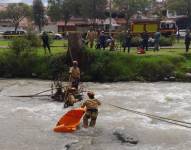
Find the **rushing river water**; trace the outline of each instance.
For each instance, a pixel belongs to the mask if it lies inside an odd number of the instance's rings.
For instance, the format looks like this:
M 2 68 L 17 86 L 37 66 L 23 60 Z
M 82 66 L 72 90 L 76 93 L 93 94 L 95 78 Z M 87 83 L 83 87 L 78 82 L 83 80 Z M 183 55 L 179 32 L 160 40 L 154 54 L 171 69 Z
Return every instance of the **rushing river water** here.
M 52 129 L 59 118 L 66 112 L 72 108 L 64 109 L 62 103 L 52 101 L 46 97 L 34 98 L 24 98 L 8 97 L 8 95 L 23 95 L 36 93 L 50 88 L 50 81 L 26 80 L 0 80 L 0 150 L 191 150 L 191 130 L 183 127 L 172 125 L 152 119 L 134 114 L 126 111 L 115 108 L 106 104 L 101 105 L 96 128 L 94 129 L 84 129 L 82 128 L 76 132 L 71 134 L 66 134 L 54 133 Z M 110 103 L 139 111 L 186 121 L 191 123 L 191 83 L 141 83 L 131 82 L 129 83 L 114 83 L 110 84 L 84 83 L 85 87 L 95 92 L 98 99 L 102 100 L 103 102 Z M 140 141 L 137 145 L 132 145 L 125 143 L 121 143 L 114 134 L 115 130 L 136 138 Z M 79 103 L 74 106 L 77 107 L 81 104 Z

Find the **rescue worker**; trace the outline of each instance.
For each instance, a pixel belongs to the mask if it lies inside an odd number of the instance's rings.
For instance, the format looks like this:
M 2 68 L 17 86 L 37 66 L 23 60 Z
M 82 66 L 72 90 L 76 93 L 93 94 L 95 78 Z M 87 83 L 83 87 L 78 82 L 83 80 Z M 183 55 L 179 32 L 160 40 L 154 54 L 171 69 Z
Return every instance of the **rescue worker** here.
M 185 36 L 185 41 L 186 53 L 189 51 L 190 44 L 191 40 L 190 31 L 187 31 L 186 35 Z
M 75 87 L 77 90 L 79 85 L 80 79 L 80 70 L 78 66 L 78 62 L 77 61 L 73 61 L 73 67 L 71 67 L 69 72 L 70 76 L 70 80 L 72 83 L 72 87 Z
M 93 49 L 94 43 L 94 41 L 96 36 L 95 32 L 91 29 L 92 30 L 88 31 L 86 38 L 87 39 L 91 49 L 92 47 Z
M 130 32 L 130 30 L 128 30 L 125 36 L 125 39 L 123 45 L 124 49 L 124 53 L 127 47 L 128 49 L 128 53 L 130 53 L 131 44 L 132 36 Z
M 110 45 L 109 43 L 110 47 L 110 51 L 114 51 L 115 49 L 115 41 L 113 33 L 110 38 Z
M 62 90 L 62 83 L 58 81 L 55 82 L 56 93 L 51 96 L 51 98 L 57 101 L 63 102 L 65 95 L 63 91 Z M 51 87 L 53 88 L 53 86 Z M 53 89 L 51 90 L 53 91 Z
M 75 105 L 73 104 L 75 103 L 79 101 L 79 100 L 75 98 L 76 88 L 72 87 L 73 88 L 69 88 L 66 92 L 66 97 L 64 106 L 65 108 L 71 106 Z
M 43 45 L 45 53 L 46 55 L 46 47 L 48 50 L 50 55 L 51 53 L 51 52 L 49 40 L 48 34 L 44 31 L 41 38 L 42 38 Z
M 86 109 L 87 109 L 85 114 L 83 118 L 83 124 L 84 128 L 93 127 L 95 127 L 96 121 L 98 114 L 98 106 L 101 105 L 101 102 L 93 97 L 96 95 L 92 92 L 88 92 L 87 94 L 89 98 L 89 99 L 84 102 L 81 107 L 83 108 L 86 107 Z M 91 119 L 90 122 L 90 124 L 88 120 Z

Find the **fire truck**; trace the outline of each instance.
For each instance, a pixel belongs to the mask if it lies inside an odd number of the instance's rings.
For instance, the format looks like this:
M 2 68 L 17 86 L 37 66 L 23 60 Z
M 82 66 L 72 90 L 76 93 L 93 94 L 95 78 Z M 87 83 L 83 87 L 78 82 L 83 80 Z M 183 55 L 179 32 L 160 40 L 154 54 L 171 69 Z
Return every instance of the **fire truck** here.
M 177 30 L 177 26 L 175 21 L 171 20 L 155 20 L 144 19 L 140 20 L 132 20 L 131 23 L 131 29 L 132 33 L 136 35 L 136 34 L 140 34 L 144 32 L 145 31 L 146 31 L 150 34 L 153 34 L 159 30 L 160 31 L 162 35 L 166 36 L 170 36 L 176 34 Z

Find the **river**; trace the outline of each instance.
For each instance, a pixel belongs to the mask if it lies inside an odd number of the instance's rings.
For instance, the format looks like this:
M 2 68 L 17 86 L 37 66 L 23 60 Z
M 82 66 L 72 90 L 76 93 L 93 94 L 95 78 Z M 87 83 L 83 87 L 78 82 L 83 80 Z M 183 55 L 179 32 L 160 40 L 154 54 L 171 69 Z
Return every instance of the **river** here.
M 167 82 L 149 83 L 139 83 L 135 82 L 119 83 L 108 83 L 104 84 L 94 83 L 83 83 L 84 87 L 89 90 L 93 90 L 96 94 L 97 98 L 103 101 L 95 129 L 85 129 L 81 128 L 76 132 L 71 134 L 55 133 L 52 130 L 59 118 L 71 108 L 63 109 L 63 104 L 58 102 L 53 101 L 47 97 L 31 98 L 8 97 L 11 95 L 23 95 L 36 93 L 50 88 L 50 81 L 32 80 L 0 80 L 0 149 L 3 150 L 190 150 L 191 144 L 191 130 L 186 128 L 173 125 L 146 117 L 141 116 L 122 110 L 115 108 L 104 103 L 110 103 L 139 111 L 167 117 L 184 121 L 191 122 L 191 83 L 171 83 Z M 139 140 L 138 145 L 132 145 L 127 143 L 123 143 L 112 133 L 119 131 L 124 133 Z M 80 106 L 80 102 L 74 106 L 75 107 Z

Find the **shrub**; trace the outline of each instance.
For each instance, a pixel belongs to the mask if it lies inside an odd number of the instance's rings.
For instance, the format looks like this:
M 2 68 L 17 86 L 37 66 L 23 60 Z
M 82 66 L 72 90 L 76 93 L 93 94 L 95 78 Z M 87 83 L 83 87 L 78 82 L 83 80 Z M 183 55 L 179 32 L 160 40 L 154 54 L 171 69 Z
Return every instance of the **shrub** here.
M 141 40 L 142 40 L 140 36 L 135 36 L 132 38 L 131 45 L 136 47 L 140 46 L 141 42 Z
M 21 37 L 17 37 L 15 38 L 14 38 L 12 42 L 11 41 L 9 48 L 10 46 L 11 51 L 9 51 L 13 54 L 18 57 L 22 55 L 26 52 L 28 53 L 28 52 L 32 50 L 32 49 L 30 41 L 25 38 Z
M 29 42 L 30 40 L 30 43 L 31 47 L 36 48 L 41 46 L 41 41 L 39 36 L 31 31 L 28 31 L 26 35 L 23 37 L 26 38 Z
M 161 36 L 160 41 L 160 46 L 172 46 L 174 43 L 174 38 L 172 37 L 167 37 Z
M 36 52 L 34 42 L 35 41 L 31 40 L 33 38 L 28 38 L 32 36 L 28 36 L 26 37 L 19 37 L 13 38 L 13 39 L 10 45 L 10 49 L 6 54 L 7 63 L 5 65 L 4 63 L 4 68 L 6 68 L 5 74 L 11 74 L 13 78 L 14 77 L 31 77 L 33 72 L 33 67 L 35 66 L 36 60 Z

